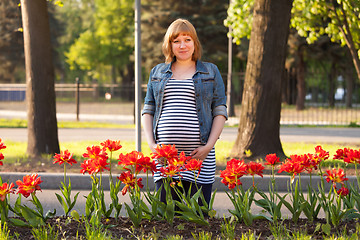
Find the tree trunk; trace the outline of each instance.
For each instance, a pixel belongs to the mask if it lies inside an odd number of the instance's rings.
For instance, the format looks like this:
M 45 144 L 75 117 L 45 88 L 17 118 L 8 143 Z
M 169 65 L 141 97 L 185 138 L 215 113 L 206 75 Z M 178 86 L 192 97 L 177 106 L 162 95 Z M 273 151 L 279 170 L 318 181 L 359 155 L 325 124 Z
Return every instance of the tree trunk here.
M 305 108 L 306 84 L 305 86 L 305 64 L 303 54 L 303 47 L 301 46 L 299 46 L 298 52 L 297 50 L 298 56 L 297 73 L 297 91 L 296 106 L 296 110 L 304 110 Z
M 255 0 L 254 7 L 253 21 L 245 80 L 244 86 L 244 90 L 238 135 L 231 153 L 235 157 L 244 157 L 245 150 L 250 150 L 252 153 L 251 159 L 262 158 L 271 153 L 275 153 L 281 158 L 285 157 L 280 140 L 281 87 L 281 80 L 285 66 L 285 60 L 292 4 L 293 0 Z
M 42 154 L 53 154 L 59 152 L 58 132 L 56 114 L 56 108 L 54 82 L 54 71 L 52 59 L 52 52 L 50 36 L 50 31 L 47 8 L 47 0 L 21 0 L 22 18 L 23 23 L 24 43 L 26 74 L 26 82 L 27 84 L 26 95 L 28 107 L 28 145 L 27 152 L 30 157 L 36 157 Z

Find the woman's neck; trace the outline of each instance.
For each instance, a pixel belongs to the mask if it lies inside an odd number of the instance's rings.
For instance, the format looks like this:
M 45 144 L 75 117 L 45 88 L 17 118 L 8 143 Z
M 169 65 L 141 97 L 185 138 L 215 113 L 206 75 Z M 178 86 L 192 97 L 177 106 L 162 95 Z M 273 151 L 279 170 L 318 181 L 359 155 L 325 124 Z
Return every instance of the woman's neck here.
M 182 61 L 178 61 L 178 60 L 173 63 L 172 68 L 173 74 L 173 78 L 177 79 L 186 78 L 192 78 L 196 70 L 195 61 L 190 60 Z
M 176 65 L 180 67 L 180 66 L 184 66 L 187 67 L 191 65 L 194 65 L 195 63 L 196 62 L 190 59 L 188 60 L 177 60 L 173 63 Z

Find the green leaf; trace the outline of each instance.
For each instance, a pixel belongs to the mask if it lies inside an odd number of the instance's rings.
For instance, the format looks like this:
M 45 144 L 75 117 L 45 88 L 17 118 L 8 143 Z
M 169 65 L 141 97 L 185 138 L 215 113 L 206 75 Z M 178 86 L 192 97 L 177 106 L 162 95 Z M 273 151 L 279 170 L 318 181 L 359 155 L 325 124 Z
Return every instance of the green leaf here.
M 328 223 L 324 224 L 321 225 L 322 233 L 323 231 L 326 235 L 330 235 L 331 231 L 331 225 Z
M 71 216 L 76 220 L 79 222 L 80 221 L 80 217 L 79 213 L 75 210 L 74 209 L 71 213 Z
M 32 227 L 36 227 L 45 225 L 45 222 L 44 222 L 42 217 L 41 217 L 33 210 L 25 206 L 20 206 L 21 212 L 22 215 L 25 219 Z
M 141 219 L 139 219 L 137 214 L 131 209 L 127 203 L 124 203 L 128 214 L 131 220 L 135 227 L 139 227 L 140 225 Z
M 56 193 L 55 194 L 59 202 L 64 210 L 65 214 L 66 213 L 68 209 L 67 205 L 64 200 L 63 197 Z
M 214 209 L 210 210 L 208 213 L 208 215 L 210 218 L 214 218 L 215 217 L 217 212 L 215 211 L 217 210 L 212 210 Z
M 19 219 L 15 218 L 10 218 L 9 221 L 16 226 L 22 227 L 26 227 L 30 225 L 25 222 Z

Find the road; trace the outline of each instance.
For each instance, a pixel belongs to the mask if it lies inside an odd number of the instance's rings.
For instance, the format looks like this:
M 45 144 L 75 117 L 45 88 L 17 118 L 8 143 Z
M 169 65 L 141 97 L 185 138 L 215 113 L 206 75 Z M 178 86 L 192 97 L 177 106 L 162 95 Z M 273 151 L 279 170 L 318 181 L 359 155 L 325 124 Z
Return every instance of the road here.
M 302 142 L 319 144 L 328 143 L 342 143 L 360 145 L 360 128 L 329 128 L 319 127 L 315 128 L 303 127 L 304 128 L 296 127 L 280 127 L 280 138 L 282 142 Z M 135 129 L 127 128 L 120 128 L 112 129 L 104 128 L 100 129 L 82 128 L 78 128 L 76 129 L 59 129 L 58 132 L 60 142 L 67 142 L 87 140 L 97 140 L 102 141 L 107 139 L 129 141 L 135 141 Z M 27 128 L 0 128 L 0 137 L 4 141 L 8 140 L 15 141 L 27 141 Z M 233 141 L 236 139 L 238 128 L 225 127 L 221 135 L 220 140 Z M 142 139 L 145 140 L 144 134 L 142 132 Z

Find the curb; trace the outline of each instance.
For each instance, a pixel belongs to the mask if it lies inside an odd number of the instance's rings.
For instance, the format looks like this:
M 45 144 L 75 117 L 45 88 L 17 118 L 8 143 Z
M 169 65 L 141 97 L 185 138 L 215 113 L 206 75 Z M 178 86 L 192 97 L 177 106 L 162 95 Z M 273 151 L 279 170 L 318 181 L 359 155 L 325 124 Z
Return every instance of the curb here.
M 55 173 L 38 173 L 42 180 L 41 187 L 43 189 L 59 189 L 64 179 L 63 174 Z M 89 175 L 75 174 L 68 173 L 67 176 L 71 181 L 72 190 L 91 190 L 91 184 L 92 180 Z M 278 176 L 275 176 L 275 183 L 278 192 L 289 192 L 289 187 L 290 177 L 286 175 L 282 175 Z M 4 172 L 0 174 L 3 182 L 12 182 L 14 183 L 18 180 L 22 180 L 24 176 L 30 173 Z M 253 178 L 259 190 L 266 192 L 269 190 L 269 185 L 271 177 L 270 175 L 264 175 L 263 178 L 256 176 Z M 229 189 L 222 183 L 219 175 L 216 175 L 214 184 L 213 185 L 213 190 L 217 189 L 217 191 L 225 191 Z M 243 188 L 247 189 L 251 187 L 253 183 L 253 179 L 252 176 L 242 176 L 241 180 Z M 307 191 L 310 182 L 310 178 L 307 174 L 301 177 L 302 191 Z M 314 189 L 317 189 L 321 179 L 320 176 L 312 176 L 311 180 L 311 184 Z M 109 183 L 107 180 L 110 174 L 103 174 L 103 186 L 104 190 L 109 190 Z M 354 176 L 348 176 L 349 180 L 348 181 L 349 184 L 356 184 L 358 179 Z M 153 191 L 154 187 L 153 177 L 149 175 L 149 189 Z M 331 184 L 325 181 L 324 187 L 327 192 L 330 188 Z M 143 184 L 146 185 L 146 175 L 142 174 L 140 176 L 143 180 Z M 112 178 L 116 178 L 115 174 Z M 299 179 L 295 176 L 295 180 Z M 295 184 L 298 181 L 294 181 Z

